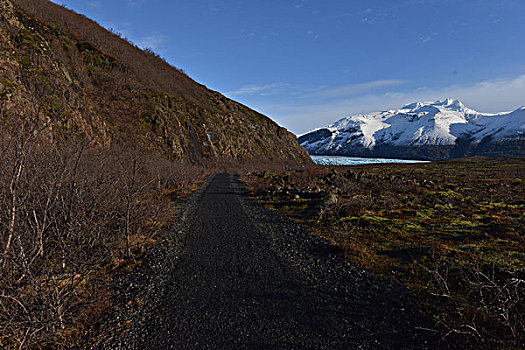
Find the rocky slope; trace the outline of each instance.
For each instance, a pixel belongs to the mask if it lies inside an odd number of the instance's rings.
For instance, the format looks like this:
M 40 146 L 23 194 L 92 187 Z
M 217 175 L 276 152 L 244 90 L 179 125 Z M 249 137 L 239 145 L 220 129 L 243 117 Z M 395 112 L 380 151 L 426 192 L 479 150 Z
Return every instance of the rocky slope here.
M 106 145 L 116 142 L 128 142 L 149 150 L 160 152 L 172 159 L 199 162 L 204 159 L 243 160 L 247 159 L 308 160 L 307 154 L 297 143 L 294 135 L 264 116 L 197 83 L 153 53 L 143 51 L 119 36 L 106 30 L 87 18 L 46 0 L 0 0 L 0 112 L 5 122 L 18 115 L 22 120 L 35 119 L 51 124 L 51 139 L 70 138 L 73 134 L 88 138 L 96 145 Z
M 364 115 L 357 115 L 344 118 L 325 128 L 317 129 L 300 137 L 298 142 L 313 154 L 405 158 L 433 160 L 475 155 L 498 156 L 525 156 L 525 106 L 511 113 L 489 114 L 480 113 L 466 107 L 458 100 L 449 99 L 432 103 L 413 103 L 399 109 Z

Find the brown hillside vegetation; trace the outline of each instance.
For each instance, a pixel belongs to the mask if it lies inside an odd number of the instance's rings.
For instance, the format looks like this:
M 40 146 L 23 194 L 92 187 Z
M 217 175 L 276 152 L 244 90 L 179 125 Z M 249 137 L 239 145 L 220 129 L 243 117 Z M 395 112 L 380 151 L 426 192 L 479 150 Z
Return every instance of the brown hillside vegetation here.
M 281 167 L 284 161 L 306 161 L 308 157 L 293 135 L 264 116 L 198 84 L 151 52 L 147 53 L 81 15 L 44 0 L 0 1 L 0 348 L 70 349 L 82 347 L 93 338 L 106 314 L 114 309 L 111 285 L 138 264 L 152 245 L 164 242 L 179 218 L 175 203 L 197 187 L 209 172 L 219 171 L 214 166 L 233 166 L 238 170 L 240 160 L 246 166 L 266 167 L 271 165 Z
M 171 159 L 199 161 L 203 159 L 253 159 L 308 160 L 306 152 L 298 146 L 295 137 L 266 117 L 197 83 L 152 52 L 144 52 L 129 42 L 110 32 L 83 16 L 45 0 L 1 0 L 0 37 L 0 104 L 3 113 L 22 114 L 21 106 L 39 104 L 38 119 L 52 119 L 53 138 L 67 138 L 72 133 L 87 135 L 100 145 L 107 145 L 116 141 L 132 142 L 148 150 L 160 151 Z

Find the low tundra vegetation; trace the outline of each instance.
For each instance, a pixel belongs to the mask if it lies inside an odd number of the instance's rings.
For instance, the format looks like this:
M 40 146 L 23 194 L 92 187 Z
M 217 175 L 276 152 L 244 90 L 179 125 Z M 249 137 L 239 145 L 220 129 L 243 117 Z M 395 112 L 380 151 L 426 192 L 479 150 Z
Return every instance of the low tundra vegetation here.
M 244 178 L 255 196 L 268 206 L 312 227 L 316 233 L 329 241 L 352 262 L 363 265 L 385 276 L 398 280 L 418 295 L 422 304 L 422 308 L 435 323 L 435 329 L 463 344 L 475 348 L 522 348 L 525 344 L 525 231 L 525 159 L 502 159 L 468 158 L 459 160 L 437 162 L 425 164 L 399 164 L 335 167 L 314 167 L 277 173 L 261 172 L 251 173 Z

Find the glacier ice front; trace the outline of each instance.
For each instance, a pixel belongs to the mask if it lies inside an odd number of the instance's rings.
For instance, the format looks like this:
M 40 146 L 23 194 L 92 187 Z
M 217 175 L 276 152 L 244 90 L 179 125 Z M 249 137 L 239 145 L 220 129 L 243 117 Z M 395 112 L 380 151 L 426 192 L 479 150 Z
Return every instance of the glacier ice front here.
M 355 157 L 333 156 L 315 156 L 311 156 L 314 163 L 322 165 L 353 165 L 374 164 L 397 163 L 424 163 L 427 161 L 413 160 L 394 159 L 378 158 L 363 158 Z

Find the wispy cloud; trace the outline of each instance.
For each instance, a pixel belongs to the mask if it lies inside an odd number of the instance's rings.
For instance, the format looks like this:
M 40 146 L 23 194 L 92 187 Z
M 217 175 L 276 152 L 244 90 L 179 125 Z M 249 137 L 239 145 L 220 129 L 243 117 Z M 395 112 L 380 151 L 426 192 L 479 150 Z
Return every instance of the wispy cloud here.
M 443 3 L 451 1 L 449 0 L 408 0 L 404 2 L 401 4 L 405 6 L 424 5 L 439 3 Z
M 304 6 L 305 6 L 305 0 L 301 0 L 297 2 L 294 5 L 295 8 L 300 8 Z
M 367 113 L 398 108 L 408 103 L 419 101 L 434 101 L 450 97 L 462 100 L 466 106 L 481 112 L 494 113 L 513 110 L 525 104 L 525 74 L 514 78 L 482 81 L 474 84 L 462 86 L 457 85 L 434 89 L 424 87 L 407 91 L 400 90 L 381 93 L 368 93 L 335 99 L 311 99 L 312 103 L 304 104 L 271 105 L 261 106 L 261 111 L 269 115 L 282 125 L 297 133 L 303 133 L 315 128 L 330 124 L 345 116 L 362 113 Z M 344 87 L 330 89 L 344 91 Z
M 125 0 L 126 5 L 131 8 L 134 8 L 139 5 L 142 1 L 143 0 Z
M 101 3 L 100 1 L 91 1 L 87 2 L 87 5 L 91 7 L 96 8 L 100 7 Z
M 485 112 L 499 112 L 517 108 L 525 105 L 525 73 L 515 78 L 509 79 L 503 79 L 483 81 L 470 86 L 452 86 L 440 92 L 441 97 L 448 95 L 459 98 L 467 104 L 480 111 Z
M 363 83 L 346 85 L 333 88 L 323 89 L 313 92 L 308 93 L 303 95 L 303 97 L 311 99 L 312 98 L 339 98 L 343 97 L 347 98 L 351 96 L 372 92 L 372 91 L 384 88 L 389 87 L 400 85 L 405 82 L 401 80 L 377 80 L 375 81 L 367 82 Z
M 157 33 L 156 34 L 152 34 L 144 36 L 138 39 L 137 42 L 138 45 L 143 48 L 149 48 L 157 50 L 162 47 L 162 45 L 166 42 L 167 36 Z
M 283 83 L 274 83 L 276 84 L 258 85 L 246 85 L 236 90 L 232 91 L 226 92 L 227 95 L 234 96 L 240 96 L 257 95 L 264 96 L 271 95 L 277 93 L 283 89 L 287 84 Z

